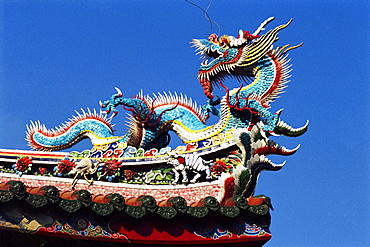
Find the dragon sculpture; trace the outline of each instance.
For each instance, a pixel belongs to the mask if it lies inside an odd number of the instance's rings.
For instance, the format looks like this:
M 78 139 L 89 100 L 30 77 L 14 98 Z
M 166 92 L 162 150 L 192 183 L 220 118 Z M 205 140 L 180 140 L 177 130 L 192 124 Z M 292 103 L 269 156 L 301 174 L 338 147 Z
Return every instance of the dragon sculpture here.
M 260 33 L 273 18 L 269 18 L 261 24 L 255 32 L 240 31 L 237 37 L 226 35 L 219 37 L 213 33 L 206 39 L 192 39 L 193 45 L 204 60 L 199 67 L 198 79 L 208 100 L 204 106 L 200 107 L 186 96 L 169 93 L 159 94 L 152 97 L 140 93 L 132 98 L 125 98 L 120 90 L 106 101 L 100 102 L 104 114 L 90 111 L 79 114 L 58 128 L 49 130 L 39 122 L 33 122 L 27 128 L 27 140 L 32 149 L 47 151 L 61 150 L 69 148 L 82 139 L 89 138 L 94 147 L 89 157 L 101 158 L 103 154 L 102 150 L 107 147 L 122 151 L 119 156 L 134 149 L 155 156 L 150 150 L 166 150 L 159 153 L 171 159 L 167 147 L 170 140 L 168 131 L 173 131 L 190 148 L 181 150 L 183 152 L 197 150 L 201 153 L 202 148 L 224 142 L 217 142 L 218 137 L 235 143 L 243 155 L 241 165 L 234 168 L 233 176 L 225 179 L 225 194 L 221 200 L 225 202 L 234 195 L 252 196 L 259 173 L 263 170 L 278 170 L 285 164 L 277 165 L 265 157 L 270 154 L 290 155 L 296 152 L 298 148 L 290 149 L 280 146 L 268 139 L 270 135 L 283 135 L 293 137 L 299 136 L 307 131 L 308 121 L 303 127 L 293 128 L 280 119 L 281 110 L 275 113 L 269 111 L 270 104 L 285 88 L 289 78 L 288 51 L 303 45 L 291 46 L 287 45 L 273 49 L 273 44 L 277 41 L 279 32 L 288 26 L 291 22 L 279 26 L 260 36 Z M 115 136 L 110 119 L 118 113 L 117 105 L 132 113 L 128 118 L 128 132 L 123 136 Z M 229 77 L 233 77 L 248 84 L 230 90 L 223 83 Z M 226 92 L 224 96 L 215 98 L 213 94 L 213 86 L 222 86 Z M 211 112 L 219 118 L 215 124 L 206 125 Z M 110 118 L 106 117 L 110 113 L 114 114 Z M 176 181 L 180 178 L 177 172 Z M 226 189 L 230 186 L 234 189 Z

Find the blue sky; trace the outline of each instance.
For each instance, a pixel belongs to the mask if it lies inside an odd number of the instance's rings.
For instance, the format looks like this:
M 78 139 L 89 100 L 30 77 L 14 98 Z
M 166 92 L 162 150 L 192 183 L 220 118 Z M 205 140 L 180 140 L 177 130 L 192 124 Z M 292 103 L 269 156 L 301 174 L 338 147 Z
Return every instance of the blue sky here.
M 305 43 L 303 47 L 289 52 L 293 65 L 292 77 L 286 92 L 272 104 L 272 112 L 284 107 L 281 119 L 297 128 L 310 119 L 309 132 L 298 138 L 279 137 L 274 141 L 292 148 L 301 143 L 301 149 L 291 157 L 271 157 L 276 163 L 287 160 L 285 167 L 277 172 L 266 172 L 261 174 L 256 193 L 271 196 L 273 205 L 271 230 L 273 237 L 266 246 L 370 246 L 369 191 L 369 122 L 369 1 L 226 1 L 214 0 L 208 15 L 221 26 L 221 34 L 237 35 L 239 29 L 254 31 L 262 21 L 271 16 L 277 17 L 267 28 L 272 28 L 293 18 L 293 23 L 280 33 L 279 45 Z M 207 101 L 196 78 L 200 61 L 189 44 L 192 38 L 207 38 L 210 32 L 210 25 L 200 10 L 184 1 L 31 1 L 1 1 L 0 86 L 0 148 L 28 149 L 24 139 L 26 127 L 30 120 L 41 120 L 49 129 L 59 125 L 75 114 L 74 110 L 87 107 L 99 109 L 98 101 L 107 99 L 115 92 L 113 87 L 119 87 L 128 98 L 143 89 L 144 93 L 169 92 L 182 92 L 202 105 Z M 124 134 L 124 110 L 114 120 L 118 134 Z M 86 141 L 73 148 L 81 151 L 90 145 Z M 205 9 L 210 2 L 193 0 Z M 239 83 L 229 80 L 225 85 L 236 88 Z M 213 25 L 213 32 L 218 33 L 217 26 Z

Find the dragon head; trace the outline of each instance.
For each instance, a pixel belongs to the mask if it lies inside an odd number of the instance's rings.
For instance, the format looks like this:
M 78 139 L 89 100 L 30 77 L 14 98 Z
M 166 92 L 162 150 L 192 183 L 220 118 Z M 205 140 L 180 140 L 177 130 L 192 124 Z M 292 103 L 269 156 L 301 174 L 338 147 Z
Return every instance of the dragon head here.
M 261 26 L 252 34 L 248 31 L 244 31 L 240 30 L 237 37 L 226 35 L 219 37 L 215 34 L 211 34 L 207 39 L 193 39 L 191 43 L 196 47 L 197 54 L 200 54 L 203 61 L 200 66 L 198 75 L 198 79 L 203 87 L 205 95 L 209 98 L 213 100 L 213 85 L 221 85 L 226 77 L 234 77 L 239 80 L 248 81 L 254 76 L 255 63 L 269 52 L 274 42 L 278 40 L 278 32 L 288 26 L 292 20 L 290 20 L 287 24 L 281 25 L 261 36 L 257 35 L 263 30 L 266 25 L 275 18 L 271 17 L 259 25 Z

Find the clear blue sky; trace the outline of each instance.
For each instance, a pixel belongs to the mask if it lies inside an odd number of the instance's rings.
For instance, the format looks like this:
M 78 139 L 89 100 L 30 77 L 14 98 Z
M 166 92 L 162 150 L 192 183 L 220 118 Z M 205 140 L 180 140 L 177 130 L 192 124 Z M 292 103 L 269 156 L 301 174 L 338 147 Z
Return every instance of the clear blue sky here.
M 272 28 L 294 18 L 293 23 L 280 33 L 279 45 L 305 43 L 303 47 L 290 52 L 294 69 L 289 87 L 272 106 L 273 111 L 283 108 L 282 120 L 294 126 L 302 126 L 308 118 L 310 122 L 309 132 L 298 138 L 279 137 L 275 141 L 293 149 L 300 142 L 301 149 L 291 157 L 271 157 L 276 162 L 287 160 L 285 167 L 278 172 L 266 172 L 261 174 L 256 194 L 264 194 L 272 198 L 273 205 L 271 230 L 273 237 L 266 246 L 370 246 L 369 189 L 369 66 L 369 1 L 226 1 L 214 0 L 209 12 L 210 16 L 221 26 L 221 34 L 237 35 L 239 29 L 254 31 L 262 21 L 271 16 L 277 17 L 268 27 Z M 200 61 L 189 44 L 192 38 L 208 38 L 210 25 L 200 10 L 184 1 L 139 1 L 34 1 L 1 1 L 0 108 L 0 148 L 28 149 L 24 140 L 26 127 L 30 120 L 39 120 L 50 128 L 57 126 L 72 116 L 75 109 L 99 108 L 98 101 L 108 99 L 114 92 L 114 86 L 120 87 L 126 97 L 133 96 L 142 89 L 147 93 L 170 91 L 182 92 L 202 104 L 206 101 L 196 77 Z M 114 120 L 119 135 L 125 133 L 123 120 L 125 115 L 123 111 Z M 194 0 L 197 5 L 207 8 L 209 1 Z M 85 142 L 76 146 L 76 150 L 84 149 L 90 144 Z M 224 83 L 230 87 L 237 87 L 238 83 L 231 81 Z M 215 24 L 212 31 L 219 33 Z

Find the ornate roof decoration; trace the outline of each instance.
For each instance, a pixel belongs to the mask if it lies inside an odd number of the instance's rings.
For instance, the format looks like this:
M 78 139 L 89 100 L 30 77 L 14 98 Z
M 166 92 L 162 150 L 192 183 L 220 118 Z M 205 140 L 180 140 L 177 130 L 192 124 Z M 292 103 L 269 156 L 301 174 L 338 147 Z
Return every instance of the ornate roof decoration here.
M 84 110 L 58 127 L 49 129 L 38 120 L 27 127 L 26 140 L 33 151 L 11 150 L 0 149 L 0 207 L 4 207 L 5 217 L 9 216 L 9 205 L 37 209 L 44 223 L 24 223 L 14 224 L 0 216 L 0 223 L 14 228 L 26 226 L 36 231 L 80 237 L 91 236 L 105 238 L 121 238 L 120 241 L 151 244 L 168 244 L 186 241 L 190 244 L 208 243 L 229 243 L 257 241 L 259 246 L 272 237 L 269 231 L 271 202 L 267 196 L 254 196 L 260 172 L 265 171 L 279 171 L 286 163 L 276 164 L 266 156 L 274 154 L 287 156 L 295 154 L 300 146 L 291 149 L 280 145 L 270 139 L 271 136 L 299 137 L 308 130 L 308 121 L 302 127 L 294 128 L 281 120 L 282 110 L 270 112 L 270 105 L 287 87 L 290 69 L 288 52 L 304 44 L 274 47 L 280 32 L 289 26 L 293 20 L 259 35 L 274 18 L 268 18 L 253 32 L 240 30 L 237 36 L 211 34 L 207 39 L 193 39 L 192 43 L 203 60 L 199 68 L 198 79 L 208 100 L 201 106 L 183 94 L 169 93 L 145 95 L 141 92 L 133 98 L 125 97 L 120 89 L 107 100 L 98 102 L 102 110 Z M 122 136 L 114 135 L 112 122 L 119 105 L 130 114 L 127 120 L 128 132 Z M 90 150 L 66 152 L 53 152 L 73 147 L 77 142 L 87 138 L 93 143 Z M 184 144 L 173 149 L 169 146 L 171 139 L 168 131 L 174 132 Z M 229 89 L 225 82 L 230 77 L 238 79 L 241 83 L 240 87 Z M 225 94 L 220 97 L 213 94 L 214 85 L 225 88 Z M 128 225 L 127 220 L 134 223 L 146 224 L 150 232 L 143 233 L 142 227 Z M 219 119 L 215 124 L 206 124 L 211 114 Z M 79 215 L 75 220 L 81 223 L 69 222 L 66 215 Z M 158 219 L 170 220 L 172 229 Z M 94 221 L 93 217 L 106 217 L 98 222 Z M 100 229 L 98 235 L 94 229 Z
M 57 205 L 66 212 L 73 213 L 88 207 L 97 214 L 103 216 L 107 216 L 115 211 L 124 212 L 128 215 L 134 218 L 141 218 L 149 214 L 155 213 L 164 218 L 169 219 L 173 218 L 178 214 L 187 214 L 193 217 L 202 218 L 210 214 L 218 213 L 234 219 L 242 213 L 252 214 L 262 216 L 269 214 L 269 208 L 272 208 L 269 197 L 251 197 L 247 199 L 241 196 L 230 198 L 225 206 L 220 206 L 216 198 L 209 196 L 202 199 L 188 206 L 188 202 L 182 197 L 172 197 L 162 201 L 157 202 L 153 196 L 145 195 L 125 199 L 121 194 L 114 193 L 103 195 L 95 195 L 86 190 L 69 191 L 61 192 L 54 186 L 47 186 L 32 188 L 27 188 L 23 182 L 13 180 L 6 183 L 0 183 L 0 203 L 5 203 L 14 200 L 24 200 L 34 207 L 38 208 L 48 205 Z

